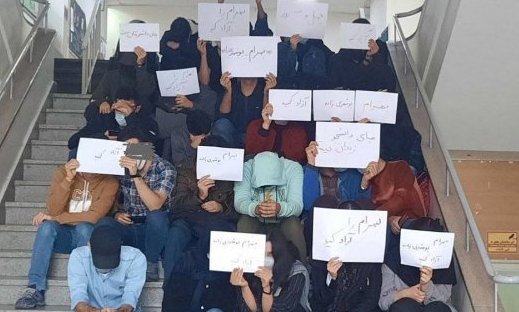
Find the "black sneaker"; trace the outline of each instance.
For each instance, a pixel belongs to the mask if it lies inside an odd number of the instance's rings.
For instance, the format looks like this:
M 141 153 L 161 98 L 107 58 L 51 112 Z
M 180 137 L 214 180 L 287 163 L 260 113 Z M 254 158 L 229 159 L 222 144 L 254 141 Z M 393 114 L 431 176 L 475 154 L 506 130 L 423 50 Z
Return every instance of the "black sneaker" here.
M 16 301 L 15 305 L 15 309 L 34 309 L 38 307 L 44 306 L 46 305 L 45 300 L 44 294 L 41 292 L 33 288 L 27 288 L 24 292 L 22 296 Z

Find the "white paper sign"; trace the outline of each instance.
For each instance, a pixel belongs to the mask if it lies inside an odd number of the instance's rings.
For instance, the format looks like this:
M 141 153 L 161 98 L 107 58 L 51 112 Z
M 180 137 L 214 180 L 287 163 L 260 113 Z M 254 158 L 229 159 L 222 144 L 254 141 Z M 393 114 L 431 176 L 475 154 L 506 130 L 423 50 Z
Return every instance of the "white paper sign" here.
M 265 265 L 265 253 L 266 235 L 260 234 L 254 234 L 231 232 L 211 231 L 210 244 L 210 258 L 209 269 L 212 271 L 231 272 L 236 268 L 242 268 L 247 273 L 257 272 L 258 268 Z
M 368 50 L 368 43 L 370 39 L 377 40 L 377 35 L 376 26 L 369 24 L 347 23 L 341 23 L 341 48 L 351 49 L 355 49 Z
M 197 69 L 194 66 L 193 68 L 181 69 L 177 70 L 159 71 L 156 72 L 157 77 L 160 91 L 161 95 L 165 97 L 171 97 L 179 95 L 187 95 L 196 94 L 200 92 Z
M 384 259 L 386 235 L 387 223 L 387 211 L 346 210 L 321 208 L 314 207 L 312 258 L 316 260 L 328 261 L 333 257 L 337 257 L 344 262 L 373 263 L 382 263 Z
M 116 175 L 124 175 L 125 173 L 124 168 L 119 165 L 121 157 L 123 157 L 127 147 L 127 143 L 118 141 L 87 138 L 81 138 L 79 144 L 76 158 L 80 165 L 77 171 L 79 172 L 103 174 Z
M 269 92 L 269 101 L 273 106 L 273 113 L 271 117 L 272 120 L 282 120 L 305 121 L 311 121 L 312 105 L 312 90 L 294 90 L 272 89 Z
M 299 34 L 301 37 L 311 39 L 323 39 L 324 37 L 327 23 L 328 11 L 328 4 L 324 3 L 297 1 L 278 0 L 277 7 L 277 16 L 276 33 L 280 36 L 290 37 L 295 34 Z
M 196 170 L 198 179 L 206 175 L 210 175 L 210 178 L 214 180 L 237 181 L 242 181 L 243 175 L 244 151 L 243 149 L 224 148 L 204 146 L 199 146 L 197 149 L 197 161 Z
M 229 71 L 233 77 L 265 77 L 269 72 L 277 76 L 277 45 L 280 38 L 272 37 L 261 37 L 222 37 L 221 50 L 222 72 Z
M 135 47 L 139 46 L 143 48 L 146 52 L 159 52 L 160 48 L 160 35 L 159 24 L 149 23 L 130 23 L 126 24 L 120 24 L 120 52 L 134 52 Z
M 355 91 L 349 90 L 313 90 L 313 105 L 314 121 L 330 121 L 332 117 L 336 117 L 343 121 L 354 121 L 354 115 Z
M 444 269 L 449 267 L 452 259 L 455 233 L 423 231 L 402 229 L 400 235 L 400 246 L 401 264 L 416 267 L 428 266 L 434 269 Z
M 355 100 L 355 120 L 358 121 L 367 118 L 372 122 L 379 123 L 396 124 L 396 118 L 398 102 L 398 93 L 364 91 L 356 91 Z
M 208 41 L 220 41 L 222 37 L 239 36 L 249 36 L 250 8 L 249 4 L 203 3 L 198 3 L 198 32 L 200 39 Z
M 316 140 L 318 144 L 318 154 L 316 158 L 316 167 L 345 168 L 366 168 L 370 161 L 378 161 L 380 148 L 380 124 L 358 123 L 330 122 L 316 122 Z

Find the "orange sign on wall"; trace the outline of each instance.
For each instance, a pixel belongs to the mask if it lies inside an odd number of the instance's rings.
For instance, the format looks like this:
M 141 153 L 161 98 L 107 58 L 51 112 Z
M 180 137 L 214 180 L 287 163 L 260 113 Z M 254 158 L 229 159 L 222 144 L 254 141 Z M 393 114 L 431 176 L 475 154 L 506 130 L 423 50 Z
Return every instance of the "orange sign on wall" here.
M 487 232 L 487 248 L 489 253 L 502 253 L 509 254 L 518 252 L 518 232 Z

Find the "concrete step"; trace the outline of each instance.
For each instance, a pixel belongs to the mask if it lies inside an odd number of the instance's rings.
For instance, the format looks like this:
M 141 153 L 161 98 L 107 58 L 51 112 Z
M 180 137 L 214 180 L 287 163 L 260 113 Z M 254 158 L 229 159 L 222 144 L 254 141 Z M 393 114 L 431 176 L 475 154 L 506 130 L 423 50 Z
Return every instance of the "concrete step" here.
M 46 109 L 46 124 L 63 125 L 71 125 L 84 126 L 86 122 L 83 115 L 84 110 L 68 109 Z
M 18 277 L 0 276 L 0 298 L 0 304 L 5 305 L 12 305 L 21 294 L 27 285 L 27 281 L 26 277 Z M 49 288 L 46 292 L 46 303 L 51 306 L 66 305 L 64 306 L 70 305 L 70 295 L 66 279 L 49 279 L 48 284 Z M 152 283 L 146 283 L 145 287 L 141 296 L 141 304 L 145 307 L 153 307 L 157 308 L 161 306 L 162 298 L 162 282 L 154 282 Z
M 70 306 L 60 305 L 46 305 L 48 306 L 37 308 L 39 309 L 35 311 L 55 312 L 70 311 L 71 311 L 71 307 Z M 11 304 L 0 305 L 0 312 L 33 312 L 36 310 L 30 309 L 32 310 L 15 310 L 14 308 L 14 304 L 15 303 Z M 160 312 L 162 308 L 156 307 L 145 307 L 141 310 L 144 312 Z
M 15 201 L 20 202 L 45 202 L 47 197 L 48 191 L 49 185 L 50 187 L 50 182 L 40 181 L 32 181 L 16 180 L 15 183 Z
M 31 250 L 32 248 L 35 235 L 36 231 L 36 227 L 29 225 L 0 225 L 0 250 L 6 251 L 13 250 Z
M 46 203 L 42 202 L 6 202 L 5 204 L 6 224 L 11 225 L 28 225 L 32 224 L 33 216 L 39 212 L 44 211 L 46 207 Z
M 67 141 L 58 141 L 36 140 L 31 140 L 31 153 L 32 159 L 49 160 L 62 160 L 66 162 L 68 158 L 68 154 L 69 150 L 67 146 Z
M 30 250 L 21 250 L 11 249 L 13 250 L 0 251 L 0 271 L 4 276 L 15 277 L 28 273 L 31 261 L 32 253 Z M 69 256 L 68 254 L 60 254 L 54 253 L 52 259 L 48 276 L 51 278 L 66 278 L 67 274 L 67 267 Z M 159 273 L 161 280 L 163 277 L 162 265 L 159 264 Z
M 23 162 L 23 179 L 29 181 L 51 181 L 52 176 L 57 166 L 65 164 L 65 161 L 59 160 L 46 160 L 25 159 Z
M 65 141 L 69 141 L 67 140 L 82 127 L 75 125 L 58 125 L 40 124 L 39 127 L 39 139 L 42 140 Z
M 86 95 L 80 94 L 67 94 L 55 93 L 53 96 L 53 108 L 58 109 L 78 109 L 84 111 L 86 107 L 90 101 L 91 95 L 87 94 Z

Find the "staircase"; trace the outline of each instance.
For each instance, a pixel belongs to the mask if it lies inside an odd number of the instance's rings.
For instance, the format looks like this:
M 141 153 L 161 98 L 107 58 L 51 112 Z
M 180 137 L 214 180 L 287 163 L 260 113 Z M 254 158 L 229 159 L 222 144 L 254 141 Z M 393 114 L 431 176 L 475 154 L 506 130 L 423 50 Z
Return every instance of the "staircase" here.
M 45 209 L 46 197 L 54 169 L 58 166 L 65 163 L 68 155 L 67 140 L 75 132 L 84 125 L 83 112 L 89 100 L 89 95 L 54 94 L 51 107 L 42 112 L 42 118 L 37 130 L 37 138 L 30 142 L 30 158 L 23 159 L 23 180 L 14 180 L 14 201 L 6 201 L 4 206 L 5 210 L 5 225 L 0 225 L 0 312 L 7 311 L 14 311 L 14 304 L 27 284 L 27 278 L 31 257 L 31 251 L 36 229 L 31 223 L 33 215 Z M 46 294 L 47 311 L 70 311 L 70 298 L 66 278 L 68 255 L 54 254 L 49 273 L 49 288 Z M 141 300 L 144 311 L 160 311 L 162 296 L 161 282 L 146 284 Z

